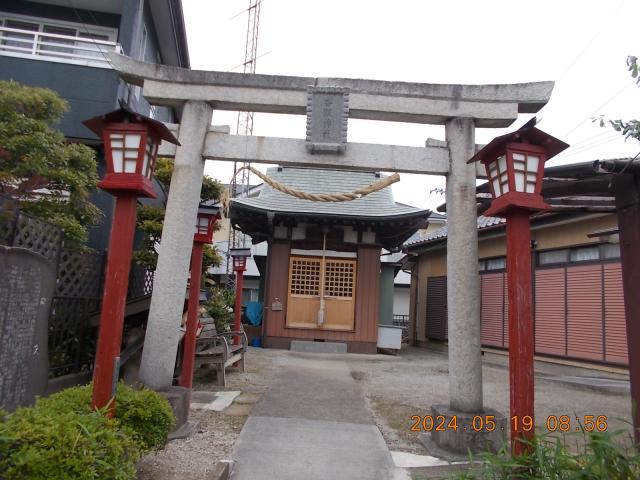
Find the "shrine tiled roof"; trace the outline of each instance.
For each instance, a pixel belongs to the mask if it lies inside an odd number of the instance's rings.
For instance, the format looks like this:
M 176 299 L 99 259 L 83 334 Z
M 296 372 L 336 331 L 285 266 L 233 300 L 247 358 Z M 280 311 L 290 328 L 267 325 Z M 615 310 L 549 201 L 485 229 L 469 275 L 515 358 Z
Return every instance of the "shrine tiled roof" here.
M 426 235 L 418 240 L 406 242 L 404 246 L 408 248 L 411 248 L 446 238 L 448 234 L 447 225 Z M 480 215 L 477 219 L 477 228 L 480 230 L 505 223 L 504 218 L 488 217 Z
M 283 214 L 306 214 L 316 216 L 340 216 L 377 219 L 421 215 L 428 216 L 429 211 L 401 204 L 397 204 L 394 200 L 391 187 L 388 187 L 355 200 L 343 202 L 319 202 L 297 198 L 274 189 L 265 183 L 258 196 L 233 199 L 231 203 L 232 212 L 234 208 L 265 211 Z M 372 172 L 348 171 L 332 169 L 323 169 L 292 167 L 274 167 L 267 170 L 266 174 L 274 180 L 295 189 L 314 194 L 327 194 L 348 193 L 377 182 L 385 176 Z

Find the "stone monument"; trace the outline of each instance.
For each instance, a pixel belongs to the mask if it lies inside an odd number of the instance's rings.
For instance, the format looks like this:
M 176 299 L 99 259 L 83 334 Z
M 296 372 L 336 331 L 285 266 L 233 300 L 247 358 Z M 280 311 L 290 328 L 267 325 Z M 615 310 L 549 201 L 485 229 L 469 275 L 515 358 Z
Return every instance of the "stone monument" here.
M 0 407 L 10 411 L 20 406 L 32 404 L 36 396 L 45 394 L 48 380 L 48 321 L 56 280 L 55 270 L 51 263 L 40 255 L 22 248 L 0 246 L 0 291 Z

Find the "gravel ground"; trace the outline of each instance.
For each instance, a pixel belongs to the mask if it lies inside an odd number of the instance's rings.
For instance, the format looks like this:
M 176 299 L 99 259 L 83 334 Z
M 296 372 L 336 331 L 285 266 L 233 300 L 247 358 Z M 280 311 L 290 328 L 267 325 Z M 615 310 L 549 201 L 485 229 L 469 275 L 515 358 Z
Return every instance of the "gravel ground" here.
M 398 356 L 379 355 L 375 356 L 349 356 L 349 363 L 353 376 L 361 385 L 377 423 L 390 449 L 425 454 L 424 448 L 418 441 L 418 433 L 410 430 L 412 415 L 430 415 L 430 406 L 436 404 L 448 404 L 448 364 L 446 351 L 438 351 L 421 348 L 405 347 Z M 607 415 L 608 431 L 625 430 L 631 432 L 630 422 L 631 400 L 628 392 L 574 385 L 545 379 L 540 376 L 573 376 L 606 378 L 628 381 L 628 376 L 536 361 L 535 424 L 538 432 L 547 433 L 546 422 L 548 416 L 568 415 L 572 418 L 571 428 L 577 427 L 576 416 L 582 419 L 586 415 Z M 483 387 L 484 405 L 509 415 L 509 392 L 507 362 L 507 356 L 486 353 L 483 358 Z
M 190 413 L 190 420 L 198 423 L 196 431 L 190 438 L 170 441 L 163 450 L 149 454 L 142 458 L 138 465 L 138 480 L 198 480 L 206 478 L 218 461 L 230 458 L 236 440 L 253 406 L 259 399 L 270 383 L 276 370 L 273 364 L 280 351 L 250 348 L 247 358 L 245 374 L 232 368 L 227 370 L 228 390 L 237 390 L 242 392 L 232 405 L 221 412 L 193 409 Z M 213 391 L 226 390 L 215 384 L 215 370 L 203 367 L 194 374 L 194 391 Z
M 370 410 L 390 449 L 420 454 L 426 453 L 418 439 L 418 433 L 410 430 L 412 415 L 430 415 L 430 405 L 448 403 L 448 364 L 446 351 L 405 347 L 399 355 L 321 355 L 329 362 L 333 360 L 346 361 L 353 377 L 361 386 Z M 272 382 L 281 362 L 295 362 L 295 354 L 283 350 L 251 348 L 247 358 L 247 373 L 228 370 L 228 390 L 237 390 L 243 393 L 223 412 L 192 410 L 191 419 L 199 421 L 199 429 L 190 439 L 171 441 L 164 450 L 145 456 L 139 464 L 139 480 L 192 480 L 205 478 L 217 461 L 230 458 L 234 444 L 253 406 Z M 587 415 L 607 415 L 610 431 L 621 429 L 630 430 L 630 397 L 628 392 L 573 385 L 545 379 L 540 376 L 571 376 L 594 377 L 628 380 L 627 376 L 541 362 L 536 362 L 536 426 L 539 432 L 546 432 L 545 422 L 549 415 L 569 415 L 573 419 Z M 507 358 L 501 355 L 485 354 L 483 361 L 484 405 L 506 414 L 509 409 L 509 396 Z M 222 389 L 215 384 L 215 371 L 204 368 L 195 373 L 194 390 L 214 391 Z

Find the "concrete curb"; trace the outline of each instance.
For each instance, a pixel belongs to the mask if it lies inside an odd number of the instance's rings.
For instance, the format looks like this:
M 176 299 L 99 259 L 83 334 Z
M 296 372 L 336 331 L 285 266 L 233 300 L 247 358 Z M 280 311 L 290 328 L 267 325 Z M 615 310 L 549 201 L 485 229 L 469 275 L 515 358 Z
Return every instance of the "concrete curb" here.
M 233 467 L 233 461 L 220 461 L 216 463 L 216 464 L 212 473 L 209 475 L 208 480 L 229 480 Z

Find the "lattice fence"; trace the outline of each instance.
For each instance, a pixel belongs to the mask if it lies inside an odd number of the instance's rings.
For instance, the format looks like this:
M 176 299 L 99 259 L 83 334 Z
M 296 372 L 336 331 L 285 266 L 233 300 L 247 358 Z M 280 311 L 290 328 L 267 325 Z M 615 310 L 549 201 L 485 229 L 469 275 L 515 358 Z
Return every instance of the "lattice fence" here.
M 7 197 L 0 196 L 0 245 L 5 245 L 10 246 L 13 240 L 13 233 L 15 229 L 15 224 L 18 213 L 17 205 Z
M 62 229 L 49 223 L 19 211 L 13 234 L 12 246 L 26 248 L 43 256 L 52 263 L 56 264 L 62 247 L 63 235 Z
M 129 280 L 128 294 L 127 298 L 130 301 L 142 298 L 151 294 L 153 289 L 154 272 L 140 265 L 134 264 L 131 270 Z
M 402 343 L 409 343 L 409 315 L 394 314 L 392 322 L 394 326 L 402 326 Z
M 57 281 L 49 321 L 49 377 L 55 377 L 92 370 L 97 334 L 97 320 L 99 316 L 105 258 L 103 254 L 67 250 L 62 247 L 64 238 L 62 230 L 56 226 L 20 211 L 17 204 L 8 197 L 0 196 L 0 245 L 15 246 L 26 248 L 42 255 L 57 267 Z M 139 265 L 133 265 L 129 280 L 128 301 L 139 299 L 151 294 L 153 286 L 153 272 Z
M 101 294 L 104 256 L 96 253 L 71 251 L 63 249 L 59 258 L 56 291 L 53 301 L 49 325 L 50 376 L 54 377 L 91 370 L 95 351 L 96 328 L 90 320 L 98 314 Z

